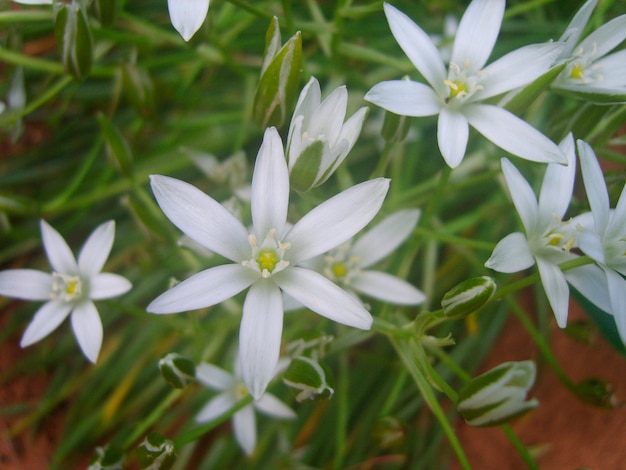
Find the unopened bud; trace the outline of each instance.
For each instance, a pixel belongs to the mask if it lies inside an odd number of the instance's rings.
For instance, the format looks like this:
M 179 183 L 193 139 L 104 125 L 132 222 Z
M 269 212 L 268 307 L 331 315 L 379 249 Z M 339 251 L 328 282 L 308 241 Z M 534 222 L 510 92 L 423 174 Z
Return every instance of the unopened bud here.
M 60 2 L 55 2 L 54 6 L 56 14 L 55 19 L 55 34 L 57 46 L 60 50 L 62 62 L 67 73 L 80 80 L 86 77 L 91 69 L 92 63 L 93 44 L 88 22 L 84 10 L 79 3 L 75 2 L 68 4 Z
M 534 383 L 536 374 L 535 364 L 530 361 L 504 363 L 493 369 L 473 379 L 460 390 L 457 405 L 458 410 L 469 425 L 481 427 L 498 425 L 517 417 L 538 406 L 539 402 L 535 399 L 525 401 L 528 391 Z
M 495 292 L 497 287 L 495 282 L 491 277 L 483 276 L 466 280 L 455 286 L 443 296 L 441 303 L 444 313 L 448 318 L 455 319 L 461 319 L 483 307 L 491 298 Z
M 176 353 L 168 353 L 159 360 L 159 367 L 162 374 L 166 381 L 172 385 L 173 387 L 183 389 L 191 382 L 195 381 L 195 364 L 190 360 Z

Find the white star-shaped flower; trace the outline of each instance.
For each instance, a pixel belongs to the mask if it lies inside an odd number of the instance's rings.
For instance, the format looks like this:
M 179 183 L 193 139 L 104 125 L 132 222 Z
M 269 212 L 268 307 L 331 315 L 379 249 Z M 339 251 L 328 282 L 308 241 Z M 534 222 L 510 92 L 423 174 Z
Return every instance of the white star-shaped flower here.
M 438 145 L 446 163 L 452 168 L 457 167 L 465 155 L 470 125 L 496 145 L 514 155 L 532 161 L 565 163 L 566 159 L 552 141 L 521 119 L 500 107 L 481 102 L 530 83 L 549 69 L 560 52 L 562 44 L 554 43 L 530 45 L 511 52 L 485 67 L 498 35 L 504 12 L 505 0 L 474 0 L 468 7 L 458 26 L 449 66 L 447 70 L 439 52 L 428 35 L 407 16 L 386 2 L 384 8 L 391 30 L 397 42 L 430 86 L 408 80 L 385 81 L 376 85 L 366 94 L 365 99 L 393 113 L 408 116 L 425 116 L 438 115 Z
M 196 416 L 196 421 L 201 422 L 211 421 L 234 407 L 237 403 L 248 395 L 248 391 L 237 370 L 234 375 L 214 365 L 207 363 L 202 363 L 196 366 L 196 377 L 199 382 L 212 389 L 221 392 L 207 403 Z M 247 455 L 251 455 L 254 451 L 257 439 L 255 409 L 269 416 L 281 419 L 294 419 L 296 416 L 295 412 L 272 394 L 266 393 L 259 399 L 236 412 L 232 418 L 233 430 L 237 441 Z
M 624 102 L 626 94 L 626 49 L 608 54 L 626 39 L 626 14 L 611 20 L 590 34 L 583 40 L 579 42 L 582 33 L 598 0 L 588 0 L 579 10 L 560 39 L 566 45 L 561 53 L 560 59 L 570 61 L 566 67 L 553 82 L 552 87 L 556 89 L 575 93 L 587 97 L 592 101 L 598 100 L 602 96 L 601 102 Z
M 390 254 L 410 235 L 420 216 L 420 211 L 416 209 L 406 209 L 394 213 L 387 217 L 374 227 L 362 235 L 353 243 L 348 243 L 341 245 L 317 260 L 318 270 L 327 277 L 347 290 L 363 294 L 387 302 L 400 305 L 417 305 L 424 301 L 425 297 L 418 289 L 404 280 L 384 272 L 368 269 L 373 265 Z
M 571 133 L 561 142 L 560 147 L 568 159 L 567 166 L 549 163 L 543 180 L 538 202 L 529 183 L 509 160 L 502 158 L 502 170 L 514 204 L 527 234 L 516 232 L 508 235 L 497 244 L 491 256 L 484 265 L 489 268 L 500 272 L 509 273 L 518 272 L 537 264 L 538 269 L 545 292 L 558 324 L 562 328 L 566 326 L 568 311 L 569 289 L 565 275 L 558 265 L 577 256 L 569 251 L 576 245 L 576 231 L 573 224 L 561 221 L 570 203 L 573 188 L 576 165 L 574 143 Z
M 151 180 L 152 188 L 158 203 L 168 218 L 187 235 L 210 250 L 234 262 L 211 268 L 194 275 L 158 297 L 147 307 L 151 313 L 174 313 L 202 308 L 217 304 L 250 287 L 243 306 L 239 351 L 243 380 L 255 399 L 260 398 L 273 375 L 279 356 L 283 317 L 282 291 L 315 312 L 337 322 L 362 329 L 371 328 L 372 317 L 357 300 L 320 274 L 297 265 L 345 242 L 369 223 L 379 210 L 388 190 L 389 180 L 380 178 L 362 183 L 346 190 L 315 208 L 290 228 L 286 220 L 289 201 L 289 176 L 282 143 L 276 129 L 270 127 L 266 132 L 255 164 L 251 188 L 252 233 L 230 212 L 210 197 L 193 186 L 174 178 L 152 175 Z
M 49 273 L 28 269 L 5 270 L 0 272 L 0 295 L 29 300 L 48 300 L 38 311 L 22 336 L 20 346 L 25 347 L 42 339 L 58 327 L 67 316 L 71 314 L 71 324 L 80 347 L 87 358 L 92 362 L 96 362 L 101 347 L 103 334 L 99 314 L 92 300 L 100 300 L 118 296 L 128 291 L 132 286 L 127 279 L 117 274 L 101 272 L 113 244 L 115 229 L 114 221 L 106 222 L 95 229 L 84 244 L 77 260 L 61 235 L 42 219 L 41 228 L 44 247 L 53 272 Z

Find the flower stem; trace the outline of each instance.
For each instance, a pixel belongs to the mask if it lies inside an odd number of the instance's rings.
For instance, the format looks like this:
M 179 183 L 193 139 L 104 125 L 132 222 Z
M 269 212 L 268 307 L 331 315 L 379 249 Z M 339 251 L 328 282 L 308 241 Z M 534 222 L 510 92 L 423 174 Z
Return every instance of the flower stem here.
M 511 443 L 515 448 L 520 456 L 524 461 L 529 469 L 534 470 L 539 470 L 539 467 L 526 447 L 508 424 L 503 424 L 501 428 Z

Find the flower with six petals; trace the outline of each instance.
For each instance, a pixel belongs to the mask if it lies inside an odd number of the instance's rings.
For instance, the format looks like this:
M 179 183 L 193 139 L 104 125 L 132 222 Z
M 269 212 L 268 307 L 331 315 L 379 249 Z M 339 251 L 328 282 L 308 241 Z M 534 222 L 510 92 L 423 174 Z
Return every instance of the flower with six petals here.
M 481 102 L 532 82 L 551 67 L 562 46 L 558 43 L 534 44 L 513 51 L 485 67 L 498 35 L 504 12 L 505 0 L 473 0 L 462 17 L 456 34 L 450 63 L 447 70 L 439 52 L 428 35 L 407 16 L 386 2 L 384 8 L 392 34 L 407 56 L 430 85 L 404 80 L 385 81 L 377 84 L 366 94 L 365 99 L 393 113 L 409 116 L 425 116 L 438 115 L 438 145 L 446 163 L 452 168 L 457 167 L 465 155 L 470 125 L 496 145 L 516 156 L 532 161 L 565 163 L 565 158 L 554 143 L 520 118 L 497 106 Z
M 357 300 L 320 274 L 298 265 L 345 242 L 369 223 L 379 210 L 388 190 L 389 180 L 380 178 L 365 182 L 348 189 L 319 205 L 290 227 L 286 221 L 289 198 L 289 175 L 281 141 L 275 127 L 266 130 L 254 168 L 251 190 L 252 233 L 235 217 L 217 202 L 193 186 L 176 179 L 157 175 L 151 176 L 151 185 L 158 203 L 168 218 L 187 235 L 210 250 L 229 259 L 232 263 L 210 268 L 194 275 L 158 297 L 147 307 L 151 313 L 173 313 L 202 308 L 220 303 L 249 287 L 244 303 L 239 339 L 239 351 L 243 380 L 255 399 L 260 398 L 272 377 L 278 360 L 282 331 L 283 314 L 282 291 L 315 312 L 332 320 L 361 329 L 370 329 L 373 318 Z
M 113 244 L 115 229 L 114 221 L 107 222 L 96 228 L 88 238 L 80 252 L 77 260 L 61 235 L 42 219 L 41 230 L 44 247 L 53 272 L 51 274 L 29 269 L 15 269 L 0 271 L 0 295 L 29 300 L 48 300 L 45 304 L 38 310 L 23 335 L 20 345 L 24 347 L 37 342 L 52 332 L 70 313 L 72 328 L 82 351 L 91 362 L 96 362 L 101 347 L 103 334 L 101 320 L 93 301 L 119 296 L 131 288 L 130 282 L 125 278 L 117 274 L 101 272 Z

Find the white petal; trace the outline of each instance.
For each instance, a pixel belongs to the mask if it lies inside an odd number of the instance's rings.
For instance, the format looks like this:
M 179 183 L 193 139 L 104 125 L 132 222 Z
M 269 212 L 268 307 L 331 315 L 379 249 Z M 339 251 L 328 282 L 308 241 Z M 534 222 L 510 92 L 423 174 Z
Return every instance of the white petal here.
M 246 406 L 236 413 L 233 417 L 233 429 L 237 441 L 246 454 L 250 455 L 253 453 L 256 446 L 256 419 L 254 414 L 254 410 L 252 406 Z
M 559 42 L 565 42 L 566 44 L 564 50 L 562 50 L 560 58 L 564 58 L 569 56 L 578 42 L 581 35 L 590 17 L 593 10 L 598 2 L 598 0 L 587 0 L 583 6 L 579 9 L 566 29 L 563 35 L 559 38 Z
M 224 370 L 210 363 L 203 362 L 196 366 L 196 380 L 213 389 L 223 391 L 229 389 L 234 384 L 234 379 L 232 375 Z
M 172 25 L 181 35 L 185 41 L 189 41 L 194 34 L 202 25 L 206 17 L 208 11 L 210 0 L 168 0 L 168 8 Z
M 320 105 L 314 113 L 307 129 L 309 135 L 315 137 L 324 136 L 331 146 L 335 144 L 341 131 L 346 112 L 348 97 L 347 87 L 344 85 L 335 89 Z
M 392 275 L 383 272 L 375 271 L 364 271 L 361 276 L 356 276 L 352 281 L 350 287 L 369 296 L 380 300 L 398 305 L 417 305 L 421 303 L 425 300 L 425 295 L 408 282 Z
M 320 104 L 321 100 L 321 92 L 319 83 L 315 77 L 311 77 L 309 81 L 302 90 L 299 96 L 294 112 L 292 122 L 290 126 L 289 134 L 291 135 L 294 122 L 294 119 L 298 116 L 303 116 L 303 124 L 304 128 L 308 127 L 311 117 Z
M 499 32 L 503 17 L 505 5 L 505 0 L 473 0 L 466 10 L 459 24 L 456 34 L 451 58 L 451 62 L 463 67 L 468 60 L 472 71 L 477 71 L 483 68 L 492 50 Z
M 52 4 L 54 0 L 13 0 L 14 2 L 22 4 L 33 5 L 41 5 Z
M 417 224 L 420 214 L 420 209 L 406 209 L 395 212 L 384 219 L 378 224 L 360 237 L 354 244 L 351 251 L 352 255 L 359 257 L 359 267 L 364 268 L 368 267 L 392 253 L 411 233 Z
M 227 412 L 237 404 L 229 391 L 226 393 L 222 393 L 216 396 L 207 403 L 200 411 L 195 418 L 196 421 L 202 423 L 214 420 L 215 419 Z
M 516 232 L 508 235 L 499 242 L 494 249 L 490 257 L 484 265 L 488 268 L 499 272 L 508 273 L 519 272 L 532 266 L 535 262 L 534 258 L 525 236 L 522 233 Z
M 349 239 L 369 223 L 378 212 L 387 193 L 389 186 L 389 180 L 384 178 L 378 178 L 355 185 L 321 204 L 307 214 L 286 234 L 283 241 L 291 244 L 291 248 L 285 252 L 291 262 L 296 263 L 313 257 L 330 250 Z
M 153 174 L 150 178 L 153 192 L 159 205 L 167 217 L 181 230 L 187 235 L 210 250 L 234 261 L 241 261 L 250 256 L 250 246 L 248 240 L 248 232 L 241 222 L 225 208 L 213 199 L 192 185 L 173 178 Z
M 73 254 L 63 237 L 51 226 L 41 219 L 40 225 L 44 247 L 49 261 L 54 271 L 58 273 L 72 275 L 78 274 L 78 267 Z
M 546 261 L 541 258 L 536 258 L 537 265 L 544 290 L 554 314 L 559 328 L 565 328 L 567 322 L 569 298 L 569 289 L 564 275 L 558 266 Z
M 520 48 L 498 59 L 483 70 L 484 76 L 480 83 L 484 90 L 477 92 L 472 98 L 480 100 L 499 95 L 510 90 L 527 85 L 549 70 L 562 49 L 562 43 L 546 43 L 544 44 L 534 44 Z
M 51 294 L 52 274 L 30 269 L 14 269 L 10 270 L 0 271 L 0 295 L 8 297 L 29 300 L 49 300 Z
M 336 322 L 357 328 L 366 330 L 371 329 L 372 317 L 357 300 L 322 275 L 304 268 L 294 267 L 287 270 L 280 272 L 273 276 L 275 280 L 284 291 L 308 308 L 315 312 Z
M 295 412 L 272 394 L 266 393 L 262 398 L 254 403 L 254 407 L 266 415 L 280 419 L 292 419 L 297 416 Z
M 626 344 L 626 280 L 619 274 L 611 269 L 605 268 L 604 270 L 606 275 L 608 286 L 610 301 L 611 301 L 612 311 L 619 333 L 623 343 Z
M 254 284 L 251 288 L 246 297 L 243 308 L 243 315 L 240 327 L 239 342 L 239 356 L 243 381 L 254 398 L 258 400 L 262 397 L 269 383 L 273 378 L 279 356 L 283 321 L 282 295 L 275 283 L 269 280 L 264 280 Z
M 578 139 L 577 144 L 581 165 L 581 169 L 586 192 L 593 216 L 596 231 L 600 233 L 604 232 L 608 224 L 610 203 L 607 189 L 603 174 L 597 159 L 593 150 L 586 142 Z
M 593 57 L 602 57 L 626 39 L 626 15 L 622 15 L 608 22 L 587 36 L 579 45 L 576 49 L 582 49 L 585 54 L 593 54 Z
M 89 293 L 89 297 L 94 300 L 106 299 L 109 298 L 116 297 L 125 293 L 132 288 L 132 284 L 124 277 L 113 273 L 100 273 L 90 279 Z
M 601 235 L 592 230 L 584 229 L 578 233 L 578 245 L 585 254 L 594 260 L 602 264 L 606 263 L 604 248 L 602 241 Z
M 571 200 L 576 170 L 576 161 L 574 140 L 571 132 L 559 145 L 559 147 L 567 159 L 567 166 L 556 164 L 549 164 L 546 171 L 542 184 L 538 204 L 539 212 L 542 216 L 555 218 L 561 220 L 565 213 Z
M 408 80 L 393 80 L 378 83 L 367 92 L 364 99 L 386 110 L 399 115 L 410 116 L 429 116 L 437 114 L 441 108 L 439 98 L 433 89 L 423 84 Z
M 516 156 L 532 161 L 547 163 L 566 163 L 566 158 L 555 144 L 545 136 L 520 118 L 505 110 L 496 106 L 480 104 L 472 104 L 462 109 L 471 126 L 496 145 Z
M 339 136 L 338 139 L 339 144 L 333 150 L 333 156 L 334 162 L 330 165 L 326 171 L 327 175 L 324 179 L 324 181 L 332 174 L 333 174 L 345 158 L 356 142 L 361 131 L 364 120 L 368 113 L 368 107 L 362 107 L 356 112 L 344 123 Z
M 208 307 L 221 302 L 237 294 L 248 287 L 261 276 L 253 270 L 236 264 L 228 264 L 207 269 L 194 275 L 162 294 L 149 304 L 147 308 L 147 312 L 160 314 L 167 313 L 175 313 Z
M 115 232 L 115 222 L 111 220 L 97 227 L 88 238 L 80 252 L 78 258 L 78 265 L 81 273 L 89 277 L 99 273 L 102 269 L 109 255 L 114 240 Z
M 607 281 L 605 273 L 601 268 L 595 265 L 587 265 L 572 269 L 564 272 L 566 279 L 577 291 L 600 309 L 608 313 L 612 313 L 612 309 L 608 289 Z
M 602 79 L 595 82 L 595 84 L 604 88 L 610 88 L 614 89 L 614 93 L 618 92 L 622 94 L 626 93 L 625 86 L 626 88 L 626 50 L 621 50 L 605 57 L 595 62 L 592 66 L 593 69 L 601 71 Z
M 101 320 L 98 311 L 92 301 L 87 301 L 80 304 L 73 309 L 71 316 L 71 322 L 73 330 L 79 345 L 84 354 L 92 363 L 96 362 L 101 348 L 103 336 L 103 329 Z
M 468 122 L 465 116 L 458 111 L 442 108 L 439 115 L 437 134 L 439 148 L 446 163 L 452 168 L 456 168 L 464 157 L 469 135 L 469 129 Z
M 621 194 L 614 211 L 611 213 L 609 222 L 606 227 L 605 236 L 608 239 L 619 239 L 622 235 L 626 233 L 626 184 L 622 190 Z
M 502 170 L 506 180 L 513 202 L 525 228 L 528 234 L 533 234 L 537 228 L 538 218 L 538 204 L 534 193 L 528 182 L 508 159 L 504 158 L 501 161 Z
M 289 174 L 281 140 L 276 129 L 272 127 L 265 131 L 263 142 L 258 153 L 252 178 L 251 195 L 251 209 L 254 228 L 259 244 L 263 241 L 271 229 L 276 229 L 278 233 L 282 232 L 286 220 L 289 194 Z
M 20 344 L 21 347 L 26 347 L 42 339 L 56 329 L 63 321 L 67 316 L 72 308 L 71 304 L 55 301 L 49 301 L 43 305 L 35 314 L 32 320 L 26 329 L 22 337 Z
M 407 56 L 422 75 L 442 97 L 445 93 L 445 85 L 446 73 L 445 66 L 442 60 L 439 52 L 428 35 L 406 15 L 388 3 L 384 3 L 384 10 L 391 30 L 394 37 Z

